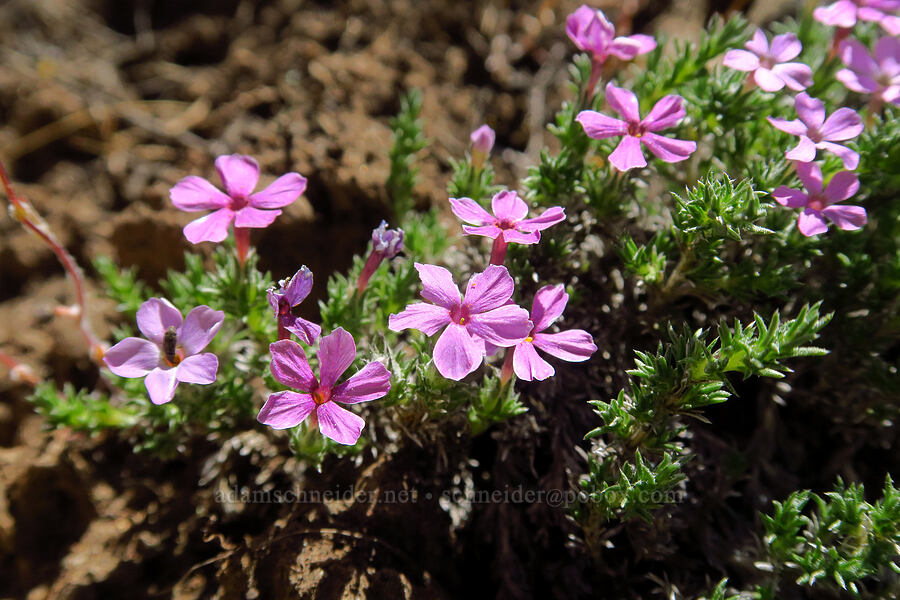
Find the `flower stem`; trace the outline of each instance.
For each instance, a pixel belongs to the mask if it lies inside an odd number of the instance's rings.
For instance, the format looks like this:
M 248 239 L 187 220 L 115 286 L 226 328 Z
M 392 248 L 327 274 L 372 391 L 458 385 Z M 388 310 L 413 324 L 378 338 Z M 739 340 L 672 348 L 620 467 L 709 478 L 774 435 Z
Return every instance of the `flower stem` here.
M 514 352 L 514 348 L 508 348 L 506 352 L 503 364 L 501 368 L 501 373 L 500 378 L 501 386 L 505 387 L 512 377 L 514 373 L 513 362 Z
M 366 288 L 371 277 L 381 263 L 384 257 L 383 253 L 373 249 L 371 253 L 369 254 L 357 281 L 356 294 L 361 297 L 365 291 Z
M 495 265 L 503 265 L 508 247 L 508 243 L 503 240 L 502 232 L 494 241 L 490 259 L 490 264 Z
M 26 199 L 19 197 L 14 191 L 9 177 L 2 162 L 0 162 L 0 179 L 6 194 L 13 207 L 11 213 L 13 217 L 45 243 L 54 253 L 66 271 L 72 281 L 79 311 L 79 324 L 83 338 L 88 346 L 90 358 L 97 364 L 102 364 L 102 359 L 107 346 L 94 334 L 87 317 L 87 303 L 83 273 L 73 258 L 57 239 L 46 222 Z
M 249 252 L 250 242 L 250 228 L 236 227 L 235 226 L 234 231 L 237 256 L 240 266 L 243 268 L 246 262 L 247 256 Z

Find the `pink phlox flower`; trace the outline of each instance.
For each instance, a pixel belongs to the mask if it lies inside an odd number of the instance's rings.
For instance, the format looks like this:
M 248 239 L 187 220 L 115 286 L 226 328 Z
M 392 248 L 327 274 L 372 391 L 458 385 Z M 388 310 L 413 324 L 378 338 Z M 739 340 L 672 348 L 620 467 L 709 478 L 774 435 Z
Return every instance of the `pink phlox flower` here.
M 382 220 L 378 228 L 373 230 L 372 235 L 373 251 L 380 253 L 382 258 L 386 260 L 390 260 L 403 250 L 404 230 L 399 228 L 395 229 L 389 229 L 386 221 Z
M 459 380 L 475 370 L 481 363 L 485 354 L 485 341 L 501 347 L 511 347 L 526 337 L 533 326 L 526 310 L 514 304 L 507 304 L 514 292 L 514 282 L 506 268 L 498 265 L 491 265 L 470 279 L 463 298 L 447 269 L 438 266 L 415 263 L 423 286 L 421 296 L 427 301 L 410 304 L 401 313 L 389 315 L 389 328 L 393 331 L 401 331 L 408 328 L 417 329 L 430 336 L 444 329 L 435 346 L 433 356 L 435 365 L 439 373 L 448 379 Z
M 151 298 L 142 304 L 137 312 L 136 319 L 139 330 L 147 338 L 129 337 L 117 343 L 104 354 L 104 361 L 114 374 L 128 378 L 144 378 L 146 388 L 153 404 L 163 404 L 172 400 L 178 383 L 209 384 L 215 382 L 218 366 L 218 359 L 213 353 L 200 353 L 215 336 L 224 320 L 224 312 L 202 305 L 192 309 L 184 320 L 180 311 L 167 300 L 160 298 Z
M 300 304 L 309 294 L 313 286 L 313 274 L 304 264 L 292 277 L 279 281 L 278 287 L 272 287 L 267 290 L 267 299 L 275 314 L 279 326 L 279 330 L 283 329 L 297 335 L 299 339 L 307 344 L 313 344 L 322 331 L 320 326 L 307 320 L 292 314 L 292 308 Z M 280 334 L 279 339 L 284 339 Z
M 470 140 L 475 151 L 480 152 L 485 155 L 489 154 L 493 147 L 496 139 L 496 134 L 494 130 L 485 123 L 475 130 L 470 135 Z
M 847 29 L 854 27 L 858 20 L 879 23 L 883 29 L 893 36 L 900 35 L 900 18 L 889 13 L 897 11 L 900 7 L 900 0 L 839 0 L 829 5 L 816 8 L 814 12 L 814 18 L 820 22 L 826 25 Z
M 294 428 L 309 417 L 313 426 L 318 426 L 322 434 L 340 444 L 351 445 L 356 443 L 365 424 L 363 418 L 337 405 L 371 401 L 385 396 L 390 389 L 390 372 L 378 361 L 369 362 L 361 370 L 339 385 L 336 380 L 355 362 L 356 348 L 352 335 L 340 327 L 321 339 L 318 356 L 320 378 L 315 378 L 302 346 L 291 340 L 281 340 L 270 344 L 272 374 L 277 381 L 300 392 L 284 391 L 271 394 L 257 416 L 258 421 L 275 429 Z
M 781 90 L 785 85 L 794 91 L 801 91 L 813 84 L 811 68 L 803 63 L 789 62 L 800 54 L 803 46 L 795 34 L 790 33 L 774 36 L 770 48 L 766 34 L 761 29 L 757 29 L 752 40 L 745 44 L 747 50 L 735 49 L 729 50 L 724 57 L 724 65 L 737 70 L 752 72 L 755 81 L 761 89 L 771 92 Z
M 528 204 L 518 196 L 517 192 L 504 190 L 495 195 L 492 200 L 492 215 L 471 198 L 450 199 L 453 213 L 464 222 L 472 224 L 461 226 L 466 234 L 483 236 L 495 239 L 502 236 L 504 242 L 513 242 L 521 244 L 535 244 L 541 239 L 540 231 L 548 228 L 566 219 L 564 209 L 560 207 L 551 207 L 536 217 L 528 219 Z
M 826 219 L 832 221 L 840 228 L 846 230 L 858 230 L 867 223 L 867 215 L 865 209 L 860 206 L 835 204 L 854 195 L 859 187 L 859 181 L 854 173 L 847 171 L 840 171 L 832 177 L 827 186 L 823 188 L 823 177 L 820 167 L 814 163 L 795 163 L 798 175 L 806 189 L 806 193 L 783 185 L 773 192 L 773 196 L 779 204 L 793 208 L 804 208 L 798 219 L 798 228 L 803 235 L 811 236 L 826 232 L 828 228 Z
M 785 157 L 791 160 L 804 163 L 812 162 L 816 157 L 818 148 L 832 153 L 841 158 L 845 169 L 853 170 L 859 165 L 859 154 L 851 149 L 835 142 L 853 139 L 861 133 L 864 126 L 858 114 L 850 108 L 840 108 L 827 118 L 824 103 L 820 100 L 810 97 L 806 92 L 802 92 L 795 97 L 795 108 L 800 120 L 788 120 L 766 117 L 771 124 L 780 130 L 800 138 L 797 146 L 785 152 Z
M 193 221 L 184 227 L 184 235 L 192 244 L 204 241 L 220 242 L 227 237 L 229 227 L 233 223 L 236 228 L 263 228 L 269 226 L 281 213 L 281 208 L 292 203 L 305 191 L 307 180 L 297 173 L 289 173 L 280 177 L 262 191 L 253 193 L 258 183 L 259 169 L 257 162 L 249 156 L 234 154 L 219 156 L 214 163 L 225 189 L 224 193 L 203 178 L 196 176 L 185 177 L 170 190 L 170 199 L 177 208 L 189 212 L 213 210 L 210 214 Z
M 611 108 L 625 119 L 616 119 L 595 111 L 587 110 L 580 112 L 576 119 L 582 126 L 589 137 L 596 139 L 624 136 L 609 158 L 610 163 L 621 172 L 636 167 L 643 167 L 647 164 L 641 149 L 642 142 L 658 158 L 671 163 L 682 161 L 688 158 L 697 148 L 696 142 L 680 140 L 659 135 L 655 132 L 675 126 L 686 116 L 682 97 L 675 95 L 668 95 L 659 100 L 644 119 L 640 120 L 638 99 L 633 92 L 617 87 L 610 83 L 606 88 L 606 99 Z
M 841 44 L 840 57 L 847 68 L 838 71 L 836 77 L 849 89 L 859 93 L 872 95 L 879 98 L 883 101 L 900 105 L 900 40 L 893 37 L 882 37 L 875 43 L 874 56 L 870 55 L 866 47 L 857 40 L 846 40 Z
M 638 55 L 647 53 L 656 48 L 657 44 L 654 38 L 650 36 L 639 34 L 628 36 L 615 37 L 615 27 L 607 18 L 601 10 L 594 9 L 586 5 L 582 5 L 566 18 L 566 31 L 568 36 L 579 49 L 592 53 L 594 62 L 601 64 L 611 55 L 624 60 L 632 60 Z
M 537 349 L 563 360 L 571 362 L 579 362 L 587 360 L 597 349 L 589 332 L 579 329 L 563 331 L 558 333 L 542 333 L 547 329 L 562 315 L 569 298 L 564 289 L 564 285 L 544 286 L 535 294 L 531 314 L 533 328 L 527 337 L 514 348 L 513 366 L 515 374 L 521 379 L 529 381 L 547 379 L 555 374 L 555 369 L 537 353 Z

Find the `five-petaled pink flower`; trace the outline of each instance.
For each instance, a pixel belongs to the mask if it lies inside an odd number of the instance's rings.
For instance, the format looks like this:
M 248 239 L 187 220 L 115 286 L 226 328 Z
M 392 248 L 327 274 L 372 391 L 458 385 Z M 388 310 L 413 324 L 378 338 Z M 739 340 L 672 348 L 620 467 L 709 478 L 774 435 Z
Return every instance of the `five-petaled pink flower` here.
M 258 414 L 258 421 L 275 429 L 293 428 L 309 417 L 311 426 L 318 426 L 322 434 L 340 444 L 351 445 L 356 443 L 365 424 L 363 418 L 337 405 L 371 401 L 385 396 L 390 389 L 390 372 L 378 361 L 370 362 L 349 379 L 337 385 L 337 381 L 356 359 L 356 347 L 352 335 L 339 327 L 330 334 L 321 338 L 318 356 L 320 379 L 315 378 L 302 346 L 291 340 L 282 340 L 270 344 L 272 374 L 278 382 L 301 392 L 283 391 L 271 394 Z
M 752 71 L 754 80 L 761 89 L 771 92 L 781 90 L 785 85 L 794 91 L 801 91 L 813 84 L 811 68 L 803 63 L 789 62 L 800 54 L 803 46 L 794 33 L 788 33 L 775 36 L 770 47 L 766 35 L 761 29 L 757 29 L 752 40 L 745 44 L 746 50 L 737 49 L 729 50 L 724 57 L 724 65 L 740 71 Z
M 837 71 L 836 76 L 849 89 L 859 93 L 871 95 L 880 102 L 886 102 L 900 105 L 900 40 L 893 37 L 882 37 L 876 43 L 873 57 L 862 43 L 856 40 L 847 40 L 842 43 L 840 53 L 843 62 L 848 68 Z
M 462 299 L 449 271 L 441 267 L 415 263 L 423 284 L 421 295 L 427 302 L 412 303 L 400 313 L 389 315 L 389 327 L 393 332 L 410 328 L 417 329 L 430 336 L 444 329 L 434 348 L 434 363 L 440 374 L 448 379 L 459 380 L 475 370 L 481 363 L 485 354 L 485 341 L 500 347 L 512 347 L 528 335 L 532 327 L 527 311 L 514 304 L 508 304 L 514 291 L 514 281 L 504 266 L 490 265 L 484 272 L 474 275 L 470 280 Z
M 203 305 L 193 308 L 183 320 L 179 310 L 163 298 L 152 298 L 142 304 L 136 315 L 137 326 L 147 339 L 132 337 L 125 338 L 107 351 L 103 360 L 114 374 L 128 378 L 145 378 L 145 384 L 153 404 L 162 404 L 171 401 L 179 382 L 202 384 L 209 384 L 215 382 L 219 359 L 214 354 L 201 352 L 215 336 L 224 319 L 224 313 Z
M 866 210 L 860 206 L 835 204 L 853 196 L 860 186 L 856 175 L 848 171 L 840 171 L 832 177 L 827 186 L 823 188 L 823 177 L 820 167 L 814 163 L 796 163 L 797 174 L 806 188 L 807 193 L 784 186 L 780 187 L 773 192 L 773 196 L 781 205 L 793 208 L 804 208 L 798 219 L 798 228 L 803 235 L 811 236 L 826 232 L 828 228 L 826 218 L 845 230 L 857 230 L 867 223 Z
M 895 36 L 900 35 L 900 18 L 889 13 L 897 11 L 900 7 L 900 0 L 839 0 L 833 4 L 816 8 L 814 12 L 814 18 L 824 24 L 844 29 L 849 29 L 855 26 L 858 20 L 862 21 L 877 22 L 889 33 Z
M 566 22 L 566 30 L 567 34 L 574 44 L 581 50 L 592 53 L 594 63 L 601 64 L 611 55 L 624 60 L 631 60 L 637 56 L 651 51 L 656 48 L 657 42 L 650 36 L 638 34 L 629 36 L 615 37 L 615 27 L 606 17 L 601 10 L 582 5 L 573 13 L 568 16 Z
M 859 154 L 851 149 L 835 142 L 850 140 L 858 136 L 864 128 L 862 121 L 857 113 L 849 108 L 840 108 L 826 119 L 826 110 L 823 102 L 803 92 L 795 96 L 795 108 L 800 120 L 788 120 L 766 117 L 774 127 L 789 134 L 799 136 L 800 140 L 796 147 L 786 151 L 785 156 L 791 160 L 805 163 L 814 161 L 818 149 L 829 151 L 842 159 L 845 169 L 854 170 L 859 165 Z
M 502 264 L 504 259 L 508 243 L 513 242 L 526 245 L 538 243 L 541 237 L 540 232 L 565 219 L 564 209 L 560 207 L 551 207 L 536 217 L 528 219 L 528 205 L 513 191 L 504 190 L 495 195 L 492 200 L 493 215 L 480 206 L 477 202 L 469 198 L 450 199 L 452 210 L 456 216 L 470 225 L 461 226 L 466 234 L 484 236 L 495 240 L 491 258 L 491 264 Z
M 606 98 L 608 103 L 624 120 L 616 119 L 595 111 L 587 110 L 580 112 L 576 119 L 583 127 L 588 136 L 595 139 L 623 136 L 623 138 L 609 158 L 610 163 L 621 172 L 636 167 L 643 167 L 647 164 L 641 149 L 641 143 L 647 146 L 653 154 L 664 161 L 672 163 L 686 160 L 697 148 L 696 142 L 679 140 L 659 135 L 655 132 L 674 126 L 683 119 L 686 114 L 681 96 L 669 95 L 659 100 L 644 120 L 640 120 L 638 99 L 631 91 L 616 87 L 610 83 L 606 88 Z
M 292 277 L 280 281 L 277 288 L 273 287 L 267 290 L 267 299 L 275 314 L 278 326 L 278 340 L 289 339 L 290 333 L 294 333 L 301 340 L 307 344 L 313 344 L 321 332 L 320 326 L 305 319 L 293 315 L 292 308 L 300 304 L 309 294 L 313 286 L 313 274 L 304 264 Z
M 219 242 L 227 237 L 229 226 L 234 223 L 236 234 L 239 229 L 268 227 L 281 213 L 279 209 L 292 203 L 305 191 L 307 180 L 297 173 L 289 173 L 280 177 L 262 191 L 253 193 L 258 183 L 259 169 L 257 162 L 249 156 L 234 154 L 219 156 L 214 163 L 225 189 L 225 194 L 203 178 L 196 176 L 185 177 L 170 190 L 170 199 L 177 208 L 189 212 L 209 210 L 213 212 L 188 224 L 184 229 L 185 236 L 192 244 L 206 241 Z
M 554 286 L 544 286 L 535 294 L 531 315 L 533 329 L 525 339 L 515 346 L 513 360 L 514 372 L 521 379 L 529 381 L 534 379 L 543 380 L 555 374 L 555 369 L 537 353 L 537 349 L 568 362 L 579 362 L 587 360 L 597 349 L 590 334 L 586 331 L 578 329 L 549 334 L 542 332 L 549 328 L 563 313 L 569 298 L 562 284 Z

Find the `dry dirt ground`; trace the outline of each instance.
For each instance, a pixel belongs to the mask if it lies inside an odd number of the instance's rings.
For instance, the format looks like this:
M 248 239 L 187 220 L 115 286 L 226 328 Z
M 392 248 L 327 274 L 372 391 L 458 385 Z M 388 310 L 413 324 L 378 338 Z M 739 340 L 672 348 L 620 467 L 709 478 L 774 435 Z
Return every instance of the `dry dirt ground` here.
M 180 268 L 187 245 L 180 229 L 191 217 L 170 207 L 167 190 L 185 174 L 212 175 L 212 158 L 235 151 L 255 156 L 269 177 L 294 169 L 309 178 L 308 191 L 263 235 L 256 236 L 263 267 L 281 278 L 305 262 L 316 274 L 318 296 L 330 272 L 347 267 L 375 224 L 389 213 L 385 188 L 390 117 L 396 114 L 403 90 L 422 89 L 428 148 L 421 157 L 417 202 L 444 202 L 449 157 L 463 155 L 470 130 L 486 120 L 498 131 L 497 165 L 502 183 L 512 183 L 544 143 L 543 125 L 565 92 L 566 61 L 572 49 L 563 35 L 563 20 L 579 1 L 516 1 L 358 0 L 306 2 L 299 0 L 8 0 L 0 5 L 0 153 L 22 193 L 33 202 L 78 261 L 87 268 L 94 257 L 106 254 L 152 283 L 169 268 Z M 532 554 L 514 546 L 529 531 L 484 536 L 468 547 L 456 536 L 448 514 L 433 500 L 397 506 L 334 502 L 282 505 L 230 502 L 215 495 L 238 485 L 327 489 L 351 485 L 370 490 L 434 485 L 433 458 L 410 449 L 386 460 L 361 466 L 335 465 L 323 475 L 299 472 L 288 455 L 256 430 L 237 436 L 221 449 L 199 440 L 177 460 L 164 462 L 133 454 L 128 441 L 110 435 L 89 439 L 64 431 L 47 432 L 25 400 L 29 388 L 10 382 L 4 369 L 0 378 L 0 597 L 38 599 L 191 598 L 305 598 L 578 597 L 587 593 L 586 566 L 568 543 L 564 514 L 554 516 L 559 526 Z M 71 302 L 70 290 L 54 257 L 8 217 L 0 220 L 0 350 L 33 365 L 43 378 L 90 388 L 97 379 L 72 322 L 54 315 L 55 306 Z M 636 1 L 608 5 L 622 26 L 645 30 L 659 27 L 688 36 L 707 15 L 696 3 L 657 4 Z M 115 314 L 94 285 L 91 320 L 103 336 Z M 507 517 L 486 513 L 483 522 Z

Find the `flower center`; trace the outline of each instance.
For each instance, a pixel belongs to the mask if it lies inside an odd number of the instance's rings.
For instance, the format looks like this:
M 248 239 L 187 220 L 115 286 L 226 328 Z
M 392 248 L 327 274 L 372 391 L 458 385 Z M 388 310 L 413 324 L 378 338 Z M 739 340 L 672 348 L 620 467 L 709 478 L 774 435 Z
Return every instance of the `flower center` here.
M 533 338 L 532 336 L 528 336 L 525 338 L 525 342 L 531 343 L 532 341 L 533 343 Z
M 516 223 L 509 219 L 503 219 L 497 221 L 495 225 L 499 228 L 504 230 L 515 229 L 516 227 Z
M 629 122 L 627 129 L 627 134 L 634 137 L 641 138 L 646 132 L 646 128 L 639 122 Z
M 281 316 L 287 316 L 292 314 L 292 308 L 286 298 L 282 296 L 278 301 L 278 314 Z
M 245 196 L 231 196 L 230 199 L 229 208 L 233 211 L 237 211 L 245 207 L 249 204 L 249 199 Z
M 164 333 L 162 348 L 165 362 L 171 367 L 177 366 L 184 359 L 184 353 L 183 349 L 179 348 L 177 344 L 177 332 L 174 326 L 170 326 Z
M 818 212 L 822 211 L 826 206 L 824 198 L 820 196 L 812 196 L 809 198 L 808 207 L 812 210 Z
M 330 397 L 330 390 L 324 389 L 319 389 L 311 393 L 313 398 L 316 405 L 322 405 L 329 401 Z
M 822 133 L 816 128 L 812 127 L 808 127 L 806 134 L 807 137 L 815 143 L 819 144 L 818 143 L 822 141 Z
M 451 311 L 451 318 L 452 322 L 456 322 L 460 325 L 464 325 L 470 320 L 470 315 L 468 307 L 464 306 L 459 306 Z

